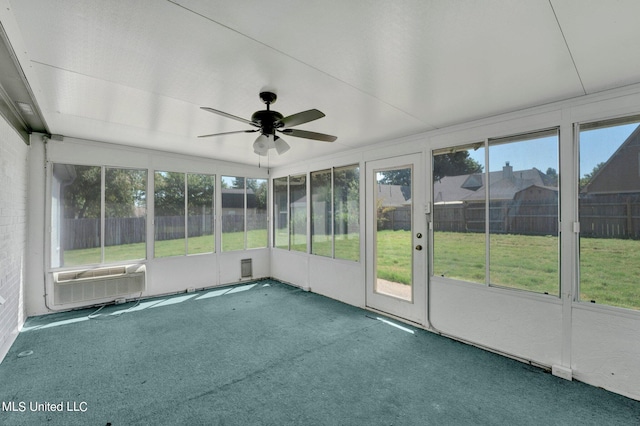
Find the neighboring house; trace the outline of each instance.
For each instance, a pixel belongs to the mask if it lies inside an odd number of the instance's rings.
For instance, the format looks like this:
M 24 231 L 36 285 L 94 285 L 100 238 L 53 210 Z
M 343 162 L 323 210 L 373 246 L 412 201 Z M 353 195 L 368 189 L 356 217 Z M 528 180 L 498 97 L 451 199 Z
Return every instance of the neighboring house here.
M 516 193 L 533 186 L 548 188 L 554 188 L 552 179 L 536 168 L 514 172 L 512 167 L 507 163 L 501 171 L 489 172 L 489 197 L 491 201 L 500 201 L 513 200 Z M 475 173 L 474 174 L 444 177 L 433 184 L 434 204 L 446 204 L 466 202 L 485 202 L 485 173 Z
M 398 207 L 411 205 L 411 192 L 409 186 L 384 184 L 377 184 L 376 200 L 380 200 L 380 207 Z
M 634 131 L 594 175 L 590 181 L 580 192 L 580 227 L 582 236 L 618 238 L 640 238 L 640 125 Z
M 221 188 L 222 203 L 224 214 L 238 214 L 240 215 L 244 214 L 244 199 L 245 189 L 237 189 Z M 256 198 L 253 189 L 247 188 L 246 192 L 247 204 L 247 209 L 256 209 Z
M 501 171 L 490 172 L 488 189 L 490 202 L 489 211 L 490 231 L 495 232 L 504 232 L 530 234 L 557 234 L 558 202 L 558 190 L 553 179 L 536 168 L 518 171 L 514 171 L 512 166 L 508 162 Z M 434 224 L 436 230 L 462 232 L 470 231 L 485 232 L 485 222 L 486 175 L 481 173 L 444 177 L 434 183 Z
M 618 149 L 595 174 L 587 185 L 581 190 L 581 194 L 598 195 L 609 194 L 632 193 L 640 193 L 640 125 L 634 131 L 621 145 Z
M 245 189 L 241 188 L 239 189 L 221 188 L 222 206 L 222 214 L 221 223 L 223 232 L 237 232 L 245 230 L 245 222 L 249 221 L 255 216 L 257 204 L 255 195 L 253 189 L 249 188 L 246 189 L 246 207 L 247 217 L 244 216 L 245 212 L 244 204 L 245 202 Z M 253 229 L 252 225 L 249 229 Z

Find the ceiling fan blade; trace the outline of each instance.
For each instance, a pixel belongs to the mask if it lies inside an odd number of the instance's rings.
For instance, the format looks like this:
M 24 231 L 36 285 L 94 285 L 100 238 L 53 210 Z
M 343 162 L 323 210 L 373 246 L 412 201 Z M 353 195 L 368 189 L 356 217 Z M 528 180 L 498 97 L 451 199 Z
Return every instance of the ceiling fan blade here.
M 312 121 L 319 119 L 326 115 L 320 111 L 316 109 L 312 109 L 285 117 L 281 119 L 276 123 L 276 127 L 283 127 L 288 128 L 292 127 Z
M 290 136 L 305 138 L 315 140 L 327 142 L 333 142 L 338 139 L 336 136 L 320 133 L 302 130 L 296 129 L 285 129 L 280 131 Z
M 198 136 L 198 138 L 202 138 L 218 136 L 225 135 L 243 133 L 251 133 L 259 131 L 259 129 L 254 129 L 256 130 L 249 130 L 235 131 L 227 132 L 212 134 L 202 135 Z
M 251 125 L 255 127 L 259 127 L 259 125 L 258 124 L 240 117 L 235 116 L 231 114 L 211 108 L 207 107 L 201 107 L 203 110 L 216 114 L 229 118 Z

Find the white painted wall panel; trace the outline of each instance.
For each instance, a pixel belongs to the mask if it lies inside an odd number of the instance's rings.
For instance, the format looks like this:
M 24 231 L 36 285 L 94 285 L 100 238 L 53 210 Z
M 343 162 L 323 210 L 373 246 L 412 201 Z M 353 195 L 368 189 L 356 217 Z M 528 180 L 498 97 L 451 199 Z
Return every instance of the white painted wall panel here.
M 241 280 L 241 259 L 252 259 L 252 265 L 253 279 L 266 278 L 270 277 L 270 256 L 269 249 L 254 249 L 243 251 L 224 252 L 219 254 L 218 259 L 220 265 L 217 278 L 220 285 L 228 284 L 249 280 L 246 278 Z
M 303 253 L 295 252 L 279 249 L 271 249 L 271 269 L 272 277 L 285 282 L 290 283 L 305 289 L 309 289 L 309 255 Z M 340 293 L 335 298 L 339 298 Z
M 309 282 L 311 291 L 330 297 L 355 306 L 365 307 L 365 293 L 363 284 L 365 279 L 363 265 L 359 262 L 352 262 L 340 260 L 335 260 L 319 256 L 309 256 Z
M 481 285 L 467 284 L 444 280 L 434 277 L 431 289 L 431 323 L 441 332 L 518 357 L 549 366 L 559 363 L 561 359 L 562 325 L 562 305 L 558 299 L 528 294 L 513 290 L 491 288 Z
M 623 313 L 608 309 L 579 306 L 573 308 L 572 355 L 572 368 L 576 379 L 640 400 L 640 317 L 634 313 Z
M 4 301 L 0 306 L 0 362 L 4 357 L 15 339 L 25 319 L 25 311 L 23 297 L 25 262 L 27 255 L 27 196 L 28 178 L 27 163 L 29 148 L 4 118 L 0 116 L 0 296 Z

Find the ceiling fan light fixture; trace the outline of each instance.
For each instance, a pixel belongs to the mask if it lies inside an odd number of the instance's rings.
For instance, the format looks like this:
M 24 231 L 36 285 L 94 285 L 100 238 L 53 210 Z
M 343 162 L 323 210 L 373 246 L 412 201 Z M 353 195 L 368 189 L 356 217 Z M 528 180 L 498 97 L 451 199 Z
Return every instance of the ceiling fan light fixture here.
M 266 156 L 268 151 L 270 147 L 270 142 L 269 137 L 263 134 L 261 134 L 255 141 L 253 144 L 254 153 L 258 154 L 259 155 Z
M 275 148 L 278 154 L 280 155 L 286 152 L 290 149 L 290 146 L 281 138 L 277 136 L 274 136 L 275 140 L 274 141 Z

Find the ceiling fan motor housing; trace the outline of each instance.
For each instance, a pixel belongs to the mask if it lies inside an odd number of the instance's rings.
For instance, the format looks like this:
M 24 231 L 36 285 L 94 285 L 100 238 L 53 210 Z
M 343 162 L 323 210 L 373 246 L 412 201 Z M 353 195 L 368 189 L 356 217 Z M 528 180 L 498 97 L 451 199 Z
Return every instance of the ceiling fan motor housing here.
M 260 110 L 252 114 L 251 121 L 257 124 L 261 127 L 263 134 L 275 134 L 276 124 L 278 122 L 283 118 L 282 114 L 276 111 L 268 110 Z

